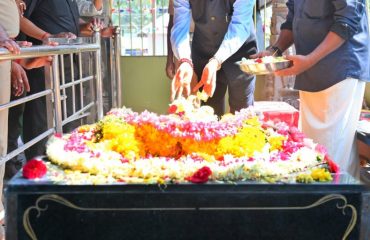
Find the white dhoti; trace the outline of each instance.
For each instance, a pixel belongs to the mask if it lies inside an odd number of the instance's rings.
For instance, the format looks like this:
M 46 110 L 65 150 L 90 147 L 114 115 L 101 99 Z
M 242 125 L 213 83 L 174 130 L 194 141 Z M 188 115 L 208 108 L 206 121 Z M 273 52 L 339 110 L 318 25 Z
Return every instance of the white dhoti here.
M 321 144 L 326 147 L 329 155 L 339 166 L 341 171 L 347 172 L 359 179 L 359 170 L 360 166 L 356 141 L 356 130 L 364 95 L 365 83 L 366 82 L 351 78 L 346 79 L 329 88 L 319 92 L 310 92 L 300 91 L 300 128 L 307 137 L 311 138 L 316 142 Z

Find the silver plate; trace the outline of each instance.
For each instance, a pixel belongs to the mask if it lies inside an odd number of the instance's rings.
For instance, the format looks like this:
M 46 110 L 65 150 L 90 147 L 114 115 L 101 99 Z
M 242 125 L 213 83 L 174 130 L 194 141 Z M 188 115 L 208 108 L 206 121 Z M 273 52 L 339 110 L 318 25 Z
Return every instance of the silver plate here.
M 292 61 L 290 60 L 284 60 L 280 61 L 271 63 L 258 63 L 248 64 L 242 61 L 235 62 L 237 63 L 242 71 L 249 74 L 256 75 L 266 75 L 273 74 L 275 71 L 284 69 L 288 68 L 292 66 Z

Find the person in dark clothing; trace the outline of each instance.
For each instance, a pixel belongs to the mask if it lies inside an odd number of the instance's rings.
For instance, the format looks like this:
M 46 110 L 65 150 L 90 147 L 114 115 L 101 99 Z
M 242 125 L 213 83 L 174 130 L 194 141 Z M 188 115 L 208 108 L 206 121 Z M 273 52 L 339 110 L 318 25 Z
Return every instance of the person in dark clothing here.
M 360 175 L 360 166 L 358 158 L 356 139 L 357 122 L 359 118 L 366 82 L 370 82 L 370 56 L 369 45 L 370 39 L 368 17 L 365 0 L 339 0 L 335 1 L 327 0 L 316 1 L 312 0 L 287 0 L 288 13 L 286 20 L 281 26 L 281 32 L 276 42 L 266 51 L 260 53 L 253 57 L 271 55 L 275 50 L 284 51 L 294 44 L 297 55 L 285 56 L 293 62 L 292 67 L 278 71 L 274 74 L 281 76 L 296 75 L 294 88 L 299 90 L 300 102 L 300 127 L 307 137 L 326 147 L 328 155 L 340 166 L 341 170 L 349 173 L 358 179 Z
M 190 94 L 190 84 L 193 73 L 193 68 L 196 75 L 200 77 L 200 81 L 193 91 L 203 87 L 203 91 L 210 97 L 206 103 L 214 108 L 216 114 L 221 117 L 225 112 L 225 99 L 226 89 L 229 93 L 229 101 L 231 113 L 254 104 L 254 100 L 253 96 L 254 92 L 255 79 L 254 76 L 244 74 L 235 63 L 243 57 L 247 58 L 256 52 L 257 48 L 254 28 L 252 18 L 255 1 L 233 0 L 206 0 L 202 1 L 192 0 L 174 0 L 174 7 L 175 11 L 174 18 L 174 25 L 172 30 L 171 39 L 172 46 L 175 57 L 179 60 L 179 66 L 172 82 L 171 95 L 171 100 L 181 95 L 184 91 L 185 95 Z M 189 29 L 191 18 L 192 15 L 195 25 L 194 33 L 191 48 L 189 44 Z
M 26 40 L 36 45 L 41 44 L 51 37 L 61 37 L 74 38 L 79 35 L 80 30 L 87 32 L 92 32 L 90 23 L 80 23 L 78 10 L 76 2 L 72 0 L 24 0 L 27 7 L 24 13 L 24 17 L 20 19 L 21 30 L 23 34 L 27 35 Z M 47 117 L 46 98 L 39 98 L 31 101 L 22 106 L 10 110 L 9 116 L 8 149 L 8 153 L 17 148 L 17 140 L 20 134 L 20 129 L 23 129 L 23 139 L 26 143 L 47 130 Z M 45 90 L 45 72 L 44 68 L 37 68 L 27 71 L 30 87 L 29 95 L 37 93 Z M 79 73 L 75 61 L 71 64 L 69 55 L 64 57 L 65 75 L 65 83 L 72 81 L 72 72 L 71 65 L 74 66 L 73 78 L 78 79 Z M 26 159 L 30 159 L 34 157 L 45 153 L 45 145 L 47 139 L 43 139 L 25 151 Z M 73 115 L 72 96 L 72 89 L 67 87 L 66 92 L 67 116 Z M 74 121 L 67 124 L 63 127 L 63 132 L 69 132 L 80 125 L 80 121 Z M 75 87 L 76 110 L 80 107 L 79 87 Z M 19 122 L 23 113 L 23 127 Z M 9 160 L 7 164 L 13 164 Z

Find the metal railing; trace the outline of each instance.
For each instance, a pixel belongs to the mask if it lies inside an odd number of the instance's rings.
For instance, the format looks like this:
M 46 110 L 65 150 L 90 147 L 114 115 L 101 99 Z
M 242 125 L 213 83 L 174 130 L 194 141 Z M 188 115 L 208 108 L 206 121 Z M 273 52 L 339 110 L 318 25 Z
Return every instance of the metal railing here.
M 80 45 L 42 46 L 38 46 L 26 48 L 22 48 L 20 54 L 16 55 L 9 53 L 6 49 L 0 48 L 0 60 L 8 60 L 39 57 L 52 56 L 53 60 L 51 66 L 45 68 L 45 90 L 21 98 L 4 104 L 0 104 L 0 112 L 18 105 L 24 104 L 33 100 L 47 97 L 50 110 L 45 109 L 49 123 L 46 131 L 42 133 L 15 150 L 0 158 L 0 164 L 3 164 L 32 146 L 46 138 L 52 134 L 63 132 L 63 127 L 70 122 L 89 116 L 94 110 L 97 113 L 93 121 L 103 118 L 103 100 L 102 87 L 101 64 L 101 56 L 100 35 L 97 31 L 94 36 L 94 42 Z M 65 82 L 64 60 L 68 58 L 68 54 L 70 56 L 71 72 L 71 81 Z M 73 113 L 68 116 L 66 103 L 67 99 L 66 89 L 72 89 L 72 97 Z M 85 101 L 84 83 L 91 83 L 87 89 L 94 93 L 95 96 L 90 96 L 89 102 Z M 87 76 L 86 72 L 83 72 L 83 65 L 87 61 L 91 64 L 90 60 L 93 60 L 93 66 L 90 66 L 91 74 Z M 79 77 L 75 80 L 74 73 L 76 69 L 79 73 Z M 79 106 L 75 103 L 79 100 Z M 116 74 L 118 78 L 120 79 L 119 74 Z M 78 65 L 77 70 L 74 65 Z

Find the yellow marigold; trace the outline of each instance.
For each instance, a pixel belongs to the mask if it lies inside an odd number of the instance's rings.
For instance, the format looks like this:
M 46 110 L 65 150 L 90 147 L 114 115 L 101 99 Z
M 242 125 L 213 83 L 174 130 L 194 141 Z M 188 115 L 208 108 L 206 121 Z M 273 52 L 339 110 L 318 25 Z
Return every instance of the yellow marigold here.
M 268 137 L 268 141 L 270 144 L 270 151 L 277 150 L 282 150 L 283 143 L 286 138 L 285 137 L 280 135 L 275 135 L 277 136 L 272 136 Z
M 119 153 L 126 158 L 131 159 L 137 158 L 145 154 L 141 149 L 141 144 L 137 140 L 135 136 L 135 127 L 127 123 L 116 117 L 106 117 L 102 122 L 101 126 L 102 138 L 102 142 L 108 142 L 108 148 Z
M 181 147 L 178 142 L 178 140 L 167 133 L 163 131 L 158 131 L 156 128 L 149 124 L 144 124 L 146 125 L 142 125 L 136 129 L 136 135 L 139 141 L 141 141 L 145 150 L 145 152 L 155 156 L 173 157 L 177 157 L 181 152 Z
M 133 135 L 129 134 L 121 134 L 123 135 L 117 137 L 114 139 L 110 140 L 110 142 L 111 150 L 115 151 L 119 153 L 126 158 L 132 160 L 139 157 L 144 155 L 144 151 L 141 151 L 140 144 L 141 146 L 140 142 L 137 141 Z
M 220 140 L 217 149 L 216 154 L 217 158 L 226 154 L 230 154 L 239 157 L 245 156 L 252 157 L 255 152 L 261 152 L 263 148 L 266 143 L 266 139 L 265 134 L 261 128 L 257 127 L 250 126 L 246 124 L 235 136 L 231 137 L 226 137 Z
M 332 176 L 331 176 L 330 172 L 329 172 L 324 168 L 316 168 L 318 169 L 313 169 L 311 172 L 311 178 L 312 176 L 313 180 L 323 182 L 330 181 L 332 180 Z
M 210 162 L 214 162 L 216 161 L 215 157 L 211 154 L 209 154 L 202 152 L 195 152 L 195 154 L 196 154 L 204 159 L 205 161 Z
M 251 126 L 257 127 L 261 126 L 261 122 L 259 120 L 257 116 L 250 118 L 245 121 L 245 123 Z
M 120 121 L 109 121 L 104 123 L 102 128 L 103 140 L 106 140 L 113 139 L 124 134 L 129 135 L 133 137 L 135 133 L 135 127 L 132 126 L 124 122 Z
M 187 138 L 185 139 L 180 139 L 179 141 L 181 144 L 183 153 L 186 155 L 187 154 L 197 153 L 202 154 L 213 155 L 217 149 L 218 140 L 204 141 L 199 141 L 192 139 Z
M 90 124 L 92 125 L 83 125 L 79 127 L 78 127 L 77 131 L 80 133 L 84 133 L 89 131 L 94 128 L 95 128 L 95 124 Z

